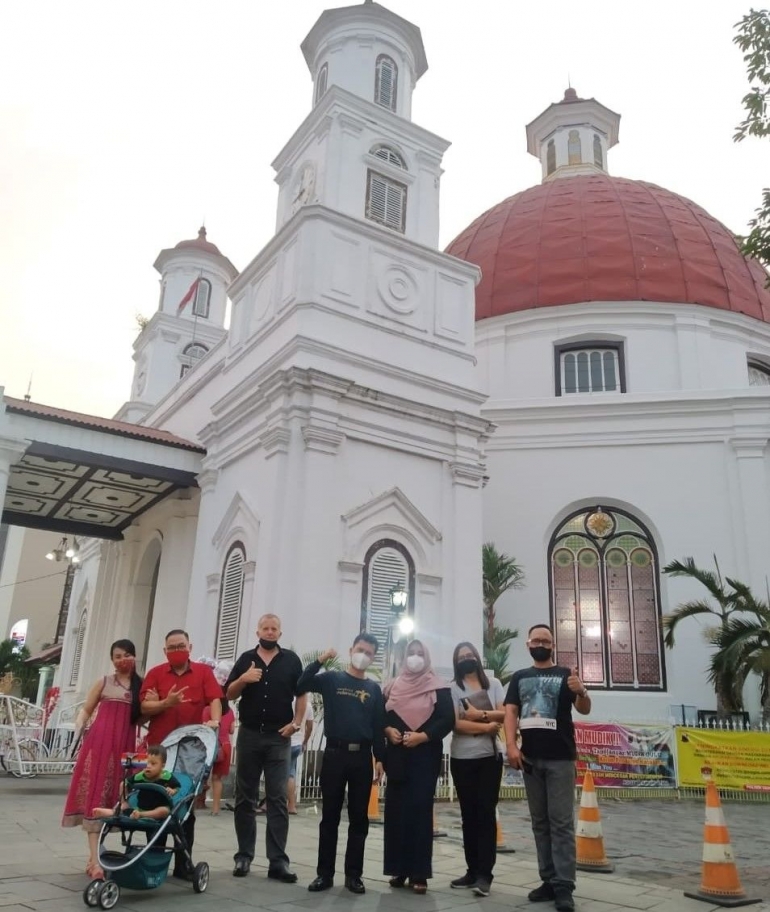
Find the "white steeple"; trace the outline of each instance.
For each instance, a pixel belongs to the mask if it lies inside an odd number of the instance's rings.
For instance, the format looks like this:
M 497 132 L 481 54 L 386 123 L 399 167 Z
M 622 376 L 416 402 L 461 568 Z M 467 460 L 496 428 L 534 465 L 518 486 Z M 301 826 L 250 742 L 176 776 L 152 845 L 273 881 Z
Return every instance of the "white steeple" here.
M 274 161 L 279 192 L 276 227 L 278 232 L 302 206 L 315 203 L 358 219 L 365 219 L 427 246 L 438 247 L 441 162 L 449 143 L 410 121 L 413 86 L 428 67 L 419 28 L 373 2 L 323 12 L 301 46 L 314 80 L 314 107 Z
M 197 238 L 179 242 L 175 247 L 162 250 L 153 265 L 161 276 L 161 292 L 157 311 L 143 327 L 134 344 L 135 367 L 131 398 L 121 409 L 116 417 L 138 423 L 226 334 L 224 327 L 227 299 L 227 289 L 238 273 L 234 266 L 206 237 L 206 227 L 200 227 Z
M 407 119 L 411 117 L 412 92 L 417 81 L 427 71 L 427 60 L 419 28 L 377 3 L 367 0 L 363 4 L 324 11 L 303 42 L 301 48 L 313 79 L 314 91 L 314 104 L 319 102 L 330 86 L 337 85 L 351 93 L 373 102 Z
M 541 160 L 543 180 L 589 173 L 607 173 L 607 153 L 618 141 L 620 116 L 595 100 L 580 98 L 574 88 L 570 87 L 565 91 L 564 98 L 559 102 L 552 104 L 526 127 L 528 152 Z

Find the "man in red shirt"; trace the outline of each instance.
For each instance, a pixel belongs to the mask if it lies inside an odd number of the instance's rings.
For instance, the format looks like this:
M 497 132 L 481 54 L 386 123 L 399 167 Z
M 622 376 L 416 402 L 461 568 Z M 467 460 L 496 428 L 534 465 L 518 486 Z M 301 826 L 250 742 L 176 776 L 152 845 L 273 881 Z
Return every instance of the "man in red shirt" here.
M 167 662 L 149 669 L 144 679 L 140 694 L 142 715 L 149 718 L 148 743 L 159 744 L 173 731 L 181 726 L 203 724 L 203 710 L 210 706 L 211 720 L 205 724 L 218 730 L 221 714 L 222 687 L 217 682 L 210 666 L 190 661 L 191 646 L 188 635 L 184 630 L 176 629 L 166 634 L 164 650 Z M 190 870 L 183 853 L 176 853 L 173 876 L 183 879 L 190 879 Z M 185 822 L 184 831 L 191 854 L 194 840 L 195 815 L 193 809 Z

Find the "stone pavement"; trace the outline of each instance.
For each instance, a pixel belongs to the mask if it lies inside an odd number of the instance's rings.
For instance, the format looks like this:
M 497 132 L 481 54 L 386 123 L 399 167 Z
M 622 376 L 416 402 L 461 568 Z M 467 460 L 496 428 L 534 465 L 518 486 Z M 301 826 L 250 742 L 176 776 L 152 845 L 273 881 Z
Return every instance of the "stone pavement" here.
M 159 889 L 143 892 L 124 891 L 116 908 L 128 912 L 175 912 L 182 909 L 203 912 L 231 912 L 256 908 L 276 912 L 441 912 L 503 912 L 528 909 L 552 909 L 550 903 L 534 907 L 525 900 L 528 890 L 539 883 L 525 806 L 521 801 L 503 804 L 502 820 L 508 841 L 517 852 L 499 856 L 492 895 L 484 900 L 449 888 L 449 880 L 464 871 L 456 807 L 439 805 L 439 823 L 449 834 L 434 844 L 434 877 L 424 898 L 402 890 L 391 890 L 381 872 L 382 827 L 372 826 L 367 848 L 366 896 L 356 898 L 338 885 L 328 893 L 308 894 L 306 887 L 315 874 L 318 817 L 311 806 L 292 819 L 288 850 L 300 883 L 290 886 L 266 880 L 266 860 L 259 856 L 248 879 L 234 879 L 231 874 L 234 839 L 230 812 L 215 818 L 199 811 L 195 859 L 208 861 L 213 872 L 207 893 L 197 897 L 190 886 L 170 879 Z M 81 894 L 88 881 L 82 872 L 86 855 L 84 838 L 80 830 L 62 830 L 59 825 L 67 779 L 59 776 L 22 781 L 0 776 L 0 912 L 80 912 L 85 909 Z M 678 883 L 674 890 L 659 881 L 677 875 L 690 888 L 699 884 L 699 845 L 694 860 L 685 861 L 695 846 L 678 840 L 679 824 L 690 812 L 683 803 L 645 802 L 644 806 L 627 803 L 611 808 L 604 802 L 605 834 L 612 829 L 625 846 L 628 836 L 620 837 L 621 829 L 633 834 L 634 850 L 617 853 L 617 872 L 612 875 L 579 874 L 576 896 L 578 912 L 628 912 L 633 909 L 654 912 L 708 912 L 719 907 L 685 898 Z M 768 817 L 768 806 L 731 806 L 749 809 L 765 822 Z M 263 827 L 259 824 L 258 853 L 263 851 Z M 752 906 L 759 912 L 770 912 L 770 903 Z M 660 870 L 659 855 L 665 859 L 671 873 Z M 766 841 L 767 823 L 758 835 Z M 767 847 L 764 852 L 766 878 Z

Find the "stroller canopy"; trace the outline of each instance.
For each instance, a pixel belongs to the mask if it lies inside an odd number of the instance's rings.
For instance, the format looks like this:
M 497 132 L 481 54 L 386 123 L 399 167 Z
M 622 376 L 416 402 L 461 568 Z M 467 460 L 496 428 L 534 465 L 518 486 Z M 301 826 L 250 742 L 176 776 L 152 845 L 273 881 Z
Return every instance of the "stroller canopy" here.
M 188 775 L 196 785 L 209 772 L 215 760 L 218 748 L 218 736 L 216 730 L 204 725 L 191 725 L 178 728 L 169 734 L 162 742 L 167 751 L 166 768 L 176 773 Z

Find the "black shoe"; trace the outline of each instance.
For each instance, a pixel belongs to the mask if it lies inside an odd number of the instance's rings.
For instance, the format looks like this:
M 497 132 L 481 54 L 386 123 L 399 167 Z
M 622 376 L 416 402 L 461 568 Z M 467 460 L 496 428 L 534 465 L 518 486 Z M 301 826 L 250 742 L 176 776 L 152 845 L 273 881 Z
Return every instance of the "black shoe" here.
M 469 873 L 467 873 L 460 878 L 453 880 L 450 884 L 450 888 L 461 889 L 472 888 L 476 886 L 477 878 Z
M 308 886 L 308 891 L 313 892 L 319 892 L 327 890 L 333 887 L 333 877 L 324 875 L 318 875 Z
M 268 878 L 278 880 L 284 883 L 296 883 L 298 879 L 297 874 L 289 870 L 289 867 L 277 867 L 275 868 L 269 868 L 267 874 Z
M 528 900 L 533 903 L 551 901 L 555 899 L 555 894 L 553 886 L 549 883 L 544 882 L 537 888 L 531 891 L 528 895 Z
M 345 887 L 351 892 L 355 894 L 364 894 L 366 891 L 364 883 L 360 877 L 345 877 Z
M 473 895 L 484 897 L 489 895 L 491 888 L 491 883 L 489 879 L 479 878 L 472 888 Z
M 233 876 L 238 877 L 244 877 L 249 874 L 251 861 L 246 857 L 238 857 L 235 861 L 235 865 L 233 871 Z
M 554 890 L 555 907 L 558 912 L 574 912 L 575 906 L 571 891 L 564 887 L 556 887 Z

